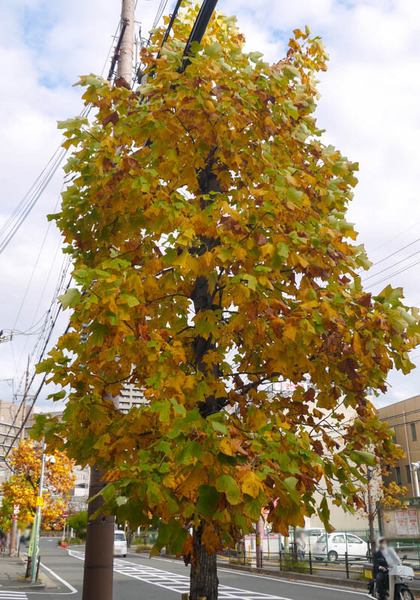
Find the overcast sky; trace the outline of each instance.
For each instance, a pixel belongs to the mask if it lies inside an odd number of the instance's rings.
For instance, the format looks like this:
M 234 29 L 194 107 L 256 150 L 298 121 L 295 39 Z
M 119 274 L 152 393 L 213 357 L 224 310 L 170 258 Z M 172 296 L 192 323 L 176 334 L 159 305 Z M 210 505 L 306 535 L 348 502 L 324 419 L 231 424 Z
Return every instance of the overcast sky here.
M 237 15 L 249 49 L 262 51 L 271 62 L 282 59 L 291 30 L 309 25 L 315 33 L 322 36 L 330 56 L 329 71 L 321 77 L 320 90 L 322 94 L 317 114 L 319 125 L 326 130 L 325 140 L 335 145 L 351 159 L 360 162 L 359 184 L 349 214 L 374 264 L 366 284 L 376 293 L 389 282 L 396 286 L 403 286 L 408 303 L 420 305 L 420 265 L 410 266 L 420 260 L 420 204 L 418 197 L 420 118 L 420 37 L 418 33 L 420 3 L 415 0 L 219 0 L 219 9 Z M 45 166 L 61 140 L 55 122 L 80 113 L 80 88 L 71 86 L 81 74 L 107 72 L 109 64 L 108 54 L 119 19 L 120 0 L 15 0 L 0 5 L 0 60 L 2 76 L 0 87 L 2 111 L 0 154 L 1 187 L 0 196 L 0 226 L 12 212 Z M 55 210 L 64 178 L 59 172 L 0 259 L 0 329 L 16 329 L 23 332 L 34 326 L 49 307 L 61 268 L 60 239 L 54 225 L 48 226 L 45 215 Z M 36 336 L 15 336 L 13 341 L 0 346 L 0 398 L 11 399 L 13 389 L 20 392 L 26 361 L 36 342 Z M 420 370 L 416 369 L 410 376 L 391 374 L 389 393 L 378 400 L 378 406 L 420 393 Z M 146 37 L 161 0 L 138 0 L 137 15 L 142 37 Z M 65 327 L 67 315 L 63 315 L 57 326 L 58 332 Z M 420 365 L 420 349 L 413 352 L 414 362 Z M 169 0 L 166 13 L 175 3 Z M 47 406 L 42 399 L 39 407 Z

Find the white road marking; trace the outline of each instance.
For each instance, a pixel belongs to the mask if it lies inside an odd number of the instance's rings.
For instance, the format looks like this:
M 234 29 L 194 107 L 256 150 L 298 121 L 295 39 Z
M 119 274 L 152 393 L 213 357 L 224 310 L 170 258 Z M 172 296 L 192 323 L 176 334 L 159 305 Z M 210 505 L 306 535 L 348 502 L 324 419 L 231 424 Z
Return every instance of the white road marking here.
M 34 592 L 32 591 L 26 592 L 31 595 L 43 595 L 44 597 L 51 594 L 58 595 L 73 595 L 79 591 L 75 588 L 51 569 L 41 562 L 40 563 L 40 567 L 44 569 L 49 572 L 52 576 L 62 583 L 70 592 Z M 22 600 L 29 600 L 26 595 L 22 596 Z M 0 591 L 0 600 L 4 600 L 3 597 Z M 13 598 L 17 600 L 21 600 L 19 596 Z
M 141 565 L 124 560 L 115 559 L 114 564 L 114 571 L 119 574 L 124 575 L 167 590 L 180 594 L 189 592 L 189 577 L 185 575 L 177 574 L 147 566 Z M 227 586 L 223 585 L 219 585 L 219 600 L 293 600 L 283 596 L 266 594 Z M 82 552 L 70 550 L 68 554 L 83 561 L 84 555 Z
M 3 600 L 28 600 L 26 593 L 14 591 L 2 591 L 4 590 L 0 591 L 0 599 Z
M 368 593 L 363 591 L 350 590 L 346 588 L 342 588 L 331 586 L 327 584 L 323 585 L 322 584 L 308 583 L 300 581 L 295 581 L 287 579 L 262 575 L 255 574 L 251 573 L 246 573 L 242 571 L 231 569 L 222 568 L 218 568 L 218 571 L 232 573 L 247 577 L 257 578 L 274 581 L 280 581 L 287 584 L 315 588 L 322 588 L 327 590 L 336 591 L 349 594 L 357 595 L 365 597 L 369 597 Z
M 48 572 L 55 578 L 63 584 L 68 590 L 69 588 L 69 592 L 61 592 L 61 594 L 65 594 L 67 595 L 74 594 L 78 592 L 79 591 L 75 588 L 51 569 L 44 564 L 40 562 L 40 566 Z

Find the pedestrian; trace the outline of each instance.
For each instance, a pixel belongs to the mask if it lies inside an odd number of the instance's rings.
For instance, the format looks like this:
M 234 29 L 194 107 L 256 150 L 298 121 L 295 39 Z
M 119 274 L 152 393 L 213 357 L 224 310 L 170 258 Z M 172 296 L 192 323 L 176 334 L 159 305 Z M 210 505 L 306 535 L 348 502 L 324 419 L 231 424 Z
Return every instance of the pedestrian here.
M 306 545 L 305 532 L 301 531 L 297 540 L 296 545 L 296 547 L 298 556 L 302 561 L 305 557 Z

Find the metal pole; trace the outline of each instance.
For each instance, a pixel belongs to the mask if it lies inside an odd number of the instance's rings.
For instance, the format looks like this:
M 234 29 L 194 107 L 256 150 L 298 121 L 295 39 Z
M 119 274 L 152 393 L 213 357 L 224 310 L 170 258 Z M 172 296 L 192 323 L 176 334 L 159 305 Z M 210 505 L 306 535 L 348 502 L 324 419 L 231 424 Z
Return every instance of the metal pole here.
M 404 410 L 402 414 L 403 418 L 404 430 L 405 434 L 406 444 L 406 451 L 409 464 L 411 465 L 411 454 L 409 444 L 408 432 L 407 428 L 406 413 Z M 412 491 L 414 496 L 419 496 L 416 493 L 415 487 L 414 478 L 412 478 Z
M 127 86 L 131 88 L 131 85 L 133 73 L 133 58 L 134 30 L 135 0 L 122 0 L 121 23 L 121 29 L 124 29 L 119 51 L 117 74 L 117 79 L 123 80 Z
M 412 471 L 412 481 L 414 485 L 414 491 L 415 497 L 419 497 L 420 496 L 420 492 L 418 474 L 418 469 L 412 467 L 417 463 L 412 463 L 411 467 Z
M 33 583 L 35 583 L 37 574 L 37 562 L 39 551 L 39 537 L 41 521 L 41 514 L 43 491 L 43 487 L 45 467 L 45 440 L 42 444 L 41 469 L 38 492 L 37 501 L 36 512 L 36 516 L 34 526 L 34 544 L 32 558 L 31 581 Z
M 16 551 L 17 535 L 17 522 L 19 510 L 19 506 L 14 504 L 13 508 L 12 523 L 12 529 L 10 541 L 10 545 L 9 552 L 10 556 L 14 556 Z
M 257 522 L 256 527 L 256 567 L 258 568 L 262 568 L 262 541 L 263 525 L 263 521 L 261 517 L 260 517 Z

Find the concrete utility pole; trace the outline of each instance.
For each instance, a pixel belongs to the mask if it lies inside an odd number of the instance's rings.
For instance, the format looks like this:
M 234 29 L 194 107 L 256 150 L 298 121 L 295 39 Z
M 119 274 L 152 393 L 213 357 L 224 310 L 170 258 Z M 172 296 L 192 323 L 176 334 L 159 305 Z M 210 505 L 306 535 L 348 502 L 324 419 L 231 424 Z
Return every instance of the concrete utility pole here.
M 82 600 L 113 600 L 113 566 L 114 516 L 100 516 L 91 521 L 92 516 L 103 504 L 103 497 L 99 496 L 88 503 L 88 518 L 84 569 L 83 592 Z M 103 480 L 104 473 L 101 472 L 93 465 L 90 476 L 89 498 L 97 496 L 106 484 Z
M 17 541 L 18 533 L 18 522 L 19 506 L 15 505 L 13 512 L 13 521 L 10 542 L 10 555 L 13 556 L 16 554 Z M 29 357 L 28 357 L 25 380 L 25 387 L 22 402 L 22 411 L 21 428 L 20 439 L 23 440 L 25 435 L 25 424 L 26 408 L 27 398 L 29 383 Z
M 121 23 L 121 31 L 124 31 L 119 49 L 118 65 L 117 70 L 117 79 L 122 79 L 130 88 L 131 86 L 133 73 L 133 57 L 134 35 L 134 30 L 135 0 L 122 0 Z
M 22 403 L 22 418 L 21 437 L 20 435 L 22 441 L 23 440 L 25 436 L 25 426 L 26 410 L 27 398 L 29 383 L 29 355 L 28 357 L 27 366 L 25 380 L 25 386 L 23 398 Z
M 115 521 L 114 516 L 100 516 L 92 521 L 91 517 L 104 503 L 102 497 L 98 497 L 88 503 L 88 519 L 84 568 L 83 591 L 82 600 L 113 600 L 113 554 Z M 123 80 L 127 87 L 131 88 L 133 69 L 133 56 L 134 38 L 135 0 L 122 0 L 122 4 L 120 28 L 120 39 L 118 43 L 118 63 L 116 80 Z M 105 487 L 104 474 L 94 465 L 91 469 L 89 489 L 89 499 L 94 498 Z

